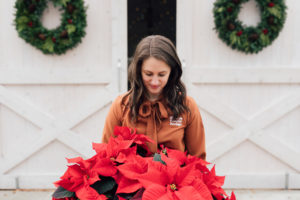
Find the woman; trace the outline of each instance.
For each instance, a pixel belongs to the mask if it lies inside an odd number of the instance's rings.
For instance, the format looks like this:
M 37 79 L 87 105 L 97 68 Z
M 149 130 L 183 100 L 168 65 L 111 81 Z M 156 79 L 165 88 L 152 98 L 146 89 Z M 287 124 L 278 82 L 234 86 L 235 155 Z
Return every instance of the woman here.
M 186 90 L 184 85 L 181 81 L 182 69 L 175 47 L 170 40 L 165 37 L 157 35 L 152 35 L 141 40 L 136 49 L 132 62 L 129 67 L 129 80 L 132 88 L 126 93 L 116 98 L 111 107 L 105 122 L 102 141 L 107 143 L 113 131 L 115 126 L 126 126 L 137 129 L 137 133 L 144 134 L 150 137 L 155 142 L 148 144 L 149 150 L 154 153 L 161 144 L 169 148 L 181 150 L 204 159 L 206 158 L 205 145 L 205 137 L 203 125 L 199 110 L 194 100 L 190 97 L 186 97 Z

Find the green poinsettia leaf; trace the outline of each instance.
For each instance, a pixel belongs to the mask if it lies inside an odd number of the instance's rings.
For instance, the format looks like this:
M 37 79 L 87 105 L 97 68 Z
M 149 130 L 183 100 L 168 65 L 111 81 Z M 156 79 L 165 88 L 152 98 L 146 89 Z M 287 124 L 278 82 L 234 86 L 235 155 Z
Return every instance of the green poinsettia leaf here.
M 73 43 L 72 42 L 70 39 L 64 39 L 60 41 L 61 44 L 67 46 Z
M 246 41 L 242 43 L 241 47 L 247 51 L 249 51 L 249 43 L 250 42 Z
M 104 194 L 114 189 L 117 184 L 116 184 L 115 180 L 111 177 L 102 177 L 101 175 L 100 179 L 102 180 L 96 182 L 90 186 L 93 188 L 100 194 Z
M 268 11 L 273 15 L 280 19 L 281 17 L 281 12 L 279 7 L 275 6 L 274 7 L 268 8 Z
M 241 38 L 239 37 L 237 37 L 237 45 L 240 46 L 241 46 Z
M 25 24 L 21 24 L 17 26 L 17 31 L 19 32 L 23 31 L 26 27 L 27 29 L 27 25 Z
M 72 25 L 73 24 L 69 24 L 65 26 L 67 27 L 66 28 L 69 35 L 74 32 L 76 31 L 76 26 Z
M 31 20 L 26 16 L 22 16 L 18 18 L 17 21 L 18 25 L 25 24 L 29 22 Z
M 60 0 L 60 3 L 65 6 L 67 6 L 67 3 L 71 1 L 69 0 Z
M 156 153 L 155 152 L 153 159 L 155 161 L 161 162 L 162 164 L 166 165 L 166 163 L 161 159 L 161 155 Z
M 226 9 L 223 7 L 221 7 L 217 9 L 216 12 L 220 13 L 224 11 Z
M 43 49 L 51 53 L 54 52 L 54 44 L 52 40 L 50 39 L 52 38 L 47 38 L 45 42 L 42 47 L 42 49 Z
M 238 36 L 237 38 L 236 33 L 238 32 L 234 31 L 230 34 L 230 44 L 232 45 L 236 43 L 238 39 Z
M 53 197 L 57 199 L 60 199 L 70 197 L 75 197 L 75 193 L 73 192 L 71 192 L 67 190 L 60 186 L 56 189 L 56 191 L 52 194 L 52 198 Z
M 262 33 L 260 34 L 260 38 L 262 45 L 266 46 L 266 45 L 270 44 L 270 40 L 268 36 Z

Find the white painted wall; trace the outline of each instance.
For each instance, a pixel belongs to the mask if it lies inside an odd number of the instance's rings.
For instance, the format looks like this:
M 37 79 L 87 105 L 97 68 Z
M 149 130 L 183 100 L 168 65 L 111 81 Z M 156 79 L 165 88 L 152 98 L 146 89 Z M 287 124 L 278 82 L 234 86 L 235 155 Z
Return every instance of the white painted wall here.
M 15 0 L 0 1 L 0 22 L 1 26 L 0 39 L 0 167 L 0 189 L 11 188 L 53 188 L 52 182 L 56 181 L 66 169 L 66 162 L 65 157 L 75 157 L 80 156 L 89 157 L 93 155 L 92 142 L 100 142 L 103 125 L 110 103 L 118 93 L 125 90 L 121 86 L 126 85 L 125 79 L 127 62 L 126 29 L 121 30 L 120 19 L 125 21 L 121 23 L 126 27 L 126 2 L 99 0 L 86 0 L 84 5 L 88 6 L 86 35 L 76 49 L 67 51 L 66 55 L 56 56 L 45 55 L 19 38 L 13 24 L 15 10 L 14 8 Z M 43 19 L 47 25 L 53 25 L 60 15 L 54 8 L 46 12 Z M 124 14 L 120 15 L 120 7 Z
M 300 188 L 299 176 L 300 168 L 300 136 L 299 132 L 300 106 L 300 40 L 298 36 L 300 32 L 300 18 L 296 15 L 300 7 L 300 2 L 296 0 L 285 0 L 288 7 L 286 23 L 278 38 L 269 46 L 257 54 L 249 55 L 233 50 L 220 40 L 214 30 L 214 22 L 212 10 L 214 1 L 202 1 L 194 0 L 188 1 L 178 0 L 178 48 L 181 58 L 186 62 L 185 77 L 189 94 L 195 98 L 202 113 L 206 130 L 208 161 L 215 163 L 218 174 L 227 176 L 225 183 L 225 187 L 242 188 Z M 239 16 L 241 20 L 245 20 L 248 24 L 257 22 L 257 12 L 254 0 L 244 6 Z
M 126 0 L 86 0 L 88 20 L 87 34 L 79 46 L 61 56 L 44 55 L 18 37 L 13 25 L 15 0 L 0 1 L 0 83 L 0 188 L 46 188 L 53 187 L 52 183 L 66 170 L 65 157 L 84 156 L 88 157 L 92 154 L 91 141 L 99 142 L 105 117 L 111 101 L 118 93 L 126 90 L 127 41 Z M 300 153 L 299 142 L 300 98 L 299 94 L 300 72 L 299 40 L 300 25 L 296 10 L 300 9 L 300 2 L 296 0 L 287 0 L 288 15 L 284 29 L 274 43 L 258 54 L 248 55 L 232 50 L 219 39 L 213 29 L 214 25 L 212 10 L 214 1 L 186 0 L 177 0 L 177 47 L 184 66 L 184 79 L 188 87 L 188 93 L 196 99 L 202 114 L 206 131 L 208 160 L 216 164 L 218 174 L 227 176 L 225 183 L 226 187 L 243 188 L 300 188 Z M 251 5 L 244 11 L 255 13 Z M 49 13 L 51 18 L 57 15 Z

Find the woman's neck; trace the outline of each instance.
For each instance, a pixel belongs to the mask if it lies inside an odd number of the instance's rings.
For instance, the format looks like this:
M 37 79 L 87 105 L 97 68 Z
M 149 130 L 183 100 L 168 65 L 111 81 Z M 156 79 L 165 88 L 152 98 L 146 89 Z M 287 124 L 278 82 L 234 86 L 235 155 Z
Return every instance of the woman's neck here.
M 146 97 L 149 101 L 153 102 L 159 99 L 162 95 L 162 94 L 155 95 L 151 95 L 147 93 L 146 92 Z

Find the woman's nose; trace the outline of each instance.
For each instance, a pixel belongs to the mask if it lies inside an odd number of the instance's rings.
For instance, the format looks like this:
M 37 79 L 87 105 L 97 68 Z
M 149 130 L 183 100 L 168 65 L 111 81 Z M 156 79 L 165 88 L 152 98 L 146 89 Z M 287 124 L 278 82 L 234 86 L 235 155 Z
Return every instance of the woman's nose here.
M 153 77 L 151 81 L 152 86 L 153 85 L 155 85 L 159 84 L 159 82 L 158 77 Z

